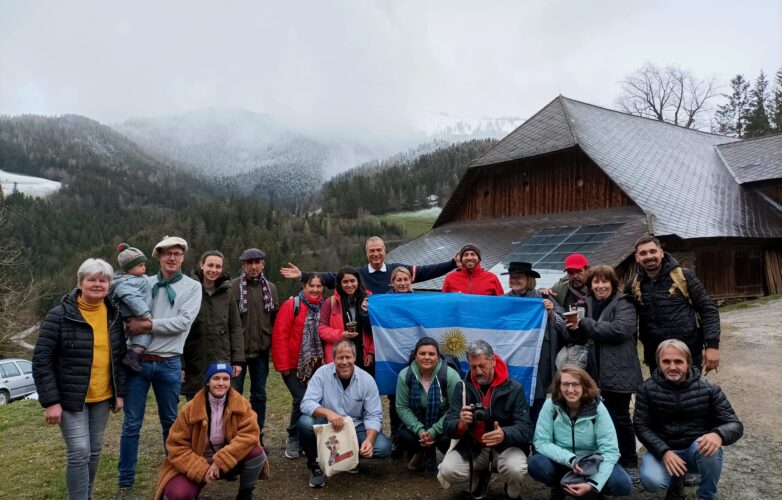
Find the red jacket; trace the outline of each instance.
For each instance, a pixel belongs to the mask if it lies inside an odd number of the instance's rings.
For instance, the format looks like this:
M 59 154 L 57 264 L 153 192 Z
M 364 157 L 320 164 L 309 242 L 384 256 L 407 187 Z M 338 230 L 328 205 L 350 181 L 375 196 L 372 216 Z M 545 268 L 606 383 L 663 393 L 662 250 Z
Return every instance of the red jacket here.
M 341 300 L 339 294 L 335 292 L 330 298 L 326 299 L 321 309 L 321 320 L 318 329 L 323 346 L 325 363 L 333 362 L 333 345 L 343 338 L 342 332 L 346 330 L 342 313 Z M 374 345 L 372 337 L 367 330 L 369 320 L 367 317 L 364 322 L 365 327 L 362 333 L 363 350 L 365 354 L 374 354 Z
M 298 315 L 294 318 L 294 298 L 289 298 L 280 308 L 274 323 L 272 338 L 272 360 L 276 371 L 297 370 L 299 354 L 301 346 L 304 325 L 308 310 L 307 304 L 300 303 Z M 306 295 L 308 302 L 317 303 L 323 300 L 321 296 L 316 300 Z
M 475 268 L 471 272 L 464 268 L 458 269 L 448 274 L 445 279 L 442 291 L 447 293 L 452 292 L 481 295 L 491 295 L 500 296 L 504 295 L 504 291 L 496 275 L 481 268 L 480 264 L 477 264 Z

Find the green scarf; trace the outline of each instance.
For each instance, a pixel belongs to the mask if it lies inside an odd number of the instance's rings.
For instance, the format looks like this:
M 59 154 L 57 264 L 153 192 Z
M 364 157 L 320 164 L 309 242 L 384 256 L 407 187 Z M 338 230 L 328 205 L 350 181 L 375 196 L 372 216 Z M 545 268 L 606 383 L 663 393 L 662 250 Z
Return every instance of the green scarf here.
M 171 285 L 179 281 L 183 278 L 183 275 L 179 269 L 170 279 L 164 279 L 161 271 L 157 275 L 158 280 L 155 284 L 152 290 L 152 295 L 153 299 L 156 297 L 158 292 L 161 287 L 165 287 L 170 305 L 173 306 L 175 302 L 176 293 L 174 289 Z

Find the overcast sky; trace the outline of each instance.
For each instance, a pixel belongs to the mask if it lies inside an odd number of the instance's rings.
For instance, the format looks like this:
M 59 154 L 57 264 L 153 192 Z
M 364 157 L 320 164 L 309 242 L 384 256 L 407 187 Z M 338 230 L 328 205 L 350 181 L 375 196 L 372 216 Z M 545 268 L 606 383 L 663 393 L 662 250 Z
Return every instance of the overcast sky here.
M 762 68 L 771 78 L 782 63 L 782 3 L 778 1 L 518 1 L 312 1 L 248 2 L 152 1 L 113 2 L 0 0 L 0 113 L 81 114 L 109 123 L 132 117 L 168 114 L 210 106 L 239 108 L 270 113 L 295 123 L 362 128 L 383 132 L 410 127 L 426 112 L 442 112 L 465 117 L 531 116 L 559 93 L 580 100 L 612 107 L 621 77 L 648 61 L 661 65 L 676 63 L 701 76 L 717 74 L 724 84 L 738 72 L 753 80 Z

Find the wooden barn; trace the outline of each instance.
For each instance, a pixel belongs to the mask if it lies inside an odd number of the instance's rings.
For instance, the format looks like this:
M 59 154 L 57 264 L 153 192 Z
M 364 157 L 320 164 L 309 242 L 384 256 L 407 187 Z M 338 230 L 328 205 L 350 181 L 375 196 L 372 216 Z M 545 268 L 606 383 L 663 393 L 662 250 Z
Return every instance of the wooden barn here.
M 499 275 L 514 260 L 530 261 L 543 275 L 540 283 L 550 283 L 562 276 L 565 256 L 575 251 L 585 254 L 592 264 L 611 264 L 624 276 L 634 271 L 633 244 L 639 236 L 651 232 L 662 240 L 664 248 L 684 264 L 694 268 L 715 299 L 782 293 L 782 134 L 748 141 L 700 132 L 595 106 L 559 96 L 470 165 L 434 224 L 432 230 L 389 253 L 388 261 L 425 263 L 446 260 L 464 243 L 474 243 L 482 250 L 483 266 Z M 420 289 L 440 289 L 443 278 L 416 285 Z

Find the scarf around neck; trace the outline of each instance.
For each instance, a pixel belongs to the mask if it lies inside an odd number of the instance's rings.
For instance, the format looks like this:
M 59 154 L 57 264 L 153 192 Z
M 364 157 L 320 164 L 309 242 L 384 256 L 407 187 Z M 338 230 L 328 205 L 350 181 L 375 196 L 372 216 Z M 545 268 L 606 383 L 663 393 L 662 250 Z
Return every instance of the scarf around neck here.
M 242 271 L 239 285 L 240 295 L 240 299 L 239 303 L 240 313 L 246 313 L 248 310 L 248 286 L 260 284 L 262 291 L 264 309 L 268 314 L 274 309 L 274 305 L 270 288 L 269 283 L 262 272 L 259 277 L 255 279 L 248 277 L 246 273 Z
M 300 304 L 306 305 L 307 313 L 303 329 L 302 341 L 297 366 L 297 376 L 304 384 L 311 378 L 317 368 L 322 364 L 324 356 L 322 344 L 318 332 L 318 326 L 320 322 L 320 313 L 322 300 L 316 304 L 311 303 L 302 290 L 299 295 Z M 296 318 L 293 318 L 294 324 Z
M 152 294 L 153 300 L 157 296 L 159 289 L 164 287 L 166 290 L 168 300 L 171 306 L 173 306 L 175 302 L 176 292 L 172 286 L 183 278 L 182 270 L 178 270 L 172 277 L 167 280 L 163 278 L 162 271 L 157 274 L 158 281 L 154 285 L 152 289 Z
M 439 418 L 439 412 L 441 400 L 441 390 L 437 373 L 440 366 L 439 363 L 435 368 L 430 377 L 430 385 L 427 394 L 427 401 L 423 423 L 426 430 L 430 429 Z M 409 400 L 411 408 L 417 416 L 424 413 L 424 410 L 421 399 L 421 393 L 423 385 L 415 376 L 410 389 L 410 395 Z M 413 369 L 411 364 L 409 370 Z M 444 363 L 441 359 L 440 363 Z

